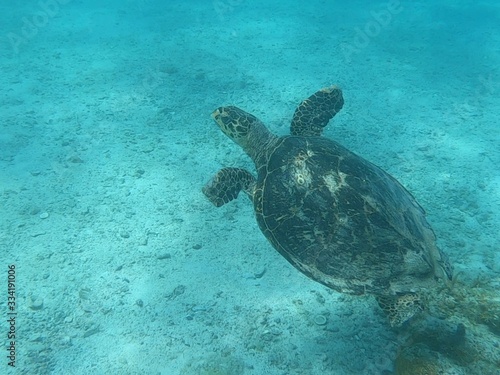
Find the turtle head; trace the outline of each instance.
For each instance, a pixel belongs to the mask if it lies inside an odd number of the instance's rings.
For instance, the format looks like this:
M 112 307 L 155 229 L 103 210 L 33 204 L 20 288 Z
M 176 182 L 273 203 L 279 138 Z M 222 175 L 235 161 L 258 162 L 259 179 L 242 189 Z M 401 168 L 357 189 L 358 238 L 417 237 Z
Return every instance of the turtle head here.
M 212 117 L 223 132 L 236 143 L 242 147 L 247 154 L 255 160 L 258 155 L 271 141 L 277 137 L 272 134 L 258 118 L 234 106 L 218 107 L 212 114 Z
M 263 126 L 261 122 L 254 116 L 234 106 L 228 106 L 226 107 L 219 107 L 212 113 L 212 117 L 223 132 L 226 135 L 238 144 L 244 148 L 247 142 L 248 136 L 253 130 L 256 124 Z

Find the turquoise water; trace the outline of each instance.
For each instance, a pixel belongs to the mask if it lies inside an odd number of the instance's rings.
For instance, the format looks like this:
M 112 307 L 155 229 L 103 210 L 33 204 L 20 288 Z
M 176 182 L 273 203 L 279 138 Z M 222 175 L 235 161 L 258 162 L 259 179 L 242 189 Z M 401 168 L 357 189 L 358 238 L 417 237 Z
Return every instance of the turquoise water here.
M 8 307 L 9 287 L 15 297 L 15 310 L 2 309 L 2 329 L 5 343 L 0 362 L 0 374 L 291 374 L 496 374 L 500 373 L 500 264 L 499 245 L 500 209 L 500 98 L 500 5 L 495 1 L 402 1 L 374 2 L 213 0 L 209 1 L 123 1 L 33 0 L 0 4 L 0 263 L 3 282 L 1 304 Z M 250 202 L 244 196 L 216 210 L 203 195 L 200 188 L 223 166 L 242 167 L 254 172 L 252 161 L 216 127 L 209 114 L 220 105 L 236 105 L 256 115 L 277 135 L 288 135 L 291 117 L 299 103 L 320 88 L 334 84 L 342 87 L 345 106 L 323 133 L 389 172 L 410 190 L 423 207 L 438 239 L 438 244 L 454 265 L 456 278 L 450 287 L 441 286 L 430 310 L 446 327 L 435 332 L 426 320 L 400 329 L 392 329 L 372 296 L 352 296 L 336 293 L 304 276 L 280 257 L 258 229 Z M 15 283 L 7 288 L 9 267 L 15 266 Z M 465 338 L 457 327 L 465 326 Z

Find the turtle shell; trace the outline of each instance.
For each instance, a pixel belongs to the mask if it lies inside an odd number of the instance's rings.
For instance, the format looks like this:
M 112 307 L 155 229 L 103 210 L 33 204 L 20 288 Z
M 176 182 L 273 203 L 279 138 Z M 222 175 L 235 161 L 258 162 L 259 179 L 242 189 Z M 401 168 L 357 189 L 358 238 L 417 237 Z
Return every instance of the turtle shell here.
M 413 291 L 434 278 L 434 264 L 432 260 L 435 236 L 425 218 L 425 213 L 413 197 L 398 181 L 378 167 L 333 141 L 326 138 L 316 137 L 286 136 L 280 139 L 273 150 L 268 150 L 265 162 L 258 167 L 258 176 L 254 199 L 254 206 L 258 223 L 262 231 L 274 247 L 294 266 L 311 278 L 342 293 L 383 295 Z

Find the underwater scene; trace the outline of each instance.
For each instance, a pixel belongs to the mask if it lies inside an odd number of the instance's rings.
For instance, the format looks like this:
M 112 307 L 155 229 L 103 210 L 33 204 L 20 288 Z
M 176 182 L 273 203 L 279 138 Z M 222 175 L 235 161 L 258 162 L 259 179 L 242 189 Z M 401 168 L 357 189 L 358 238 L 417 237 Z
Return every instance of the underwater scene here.
M 383 1 L 203 0 L 27 0 L 0 2 L 0 291 L 2 344 L 0 374 L 255 375 L 499 375 L 500 369 L 500 2 L 493 0 Z

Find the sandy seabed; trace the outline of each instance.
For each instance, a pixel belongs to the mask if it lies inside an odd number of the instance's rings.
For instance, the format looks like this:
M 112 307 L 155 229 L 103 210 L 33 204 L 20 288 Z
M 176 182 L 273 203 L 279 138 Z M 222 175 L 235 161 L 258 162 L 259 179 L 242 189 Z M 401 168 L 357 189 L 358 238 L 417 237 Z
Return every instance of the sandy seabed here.
M 213 1 L 173 1 L 168 7 L 149 0 L 103 4 L 62 0 L 51 15 L 33 0 L 14 7 L 0 4 L 1 26 L 0 238 L 2 274 L 10 263 L 16 265 L 17 319 L 17 369 L 13 371 L 2 354 L 2 368 L 21 374 L 304 374 L 408 374 L 439 369 L 444 374 L 494 374 L 499 371 L 500 318 L 498 229 L 500 225 L 499 78 L 500 55 L 499 8 L 495 2 L 442 2 L 438 5 L 404 1 L 392 14 L 385 3 L 357 1 L 347 6 L 314 0 L 294 7 L 285 2 Z M 466 327 L 466 341 L 459 350 L 445 352 L 417 335 L 391 329 L 372 297 L 343 296 L 304 277 L 273 250 L 256 226 L 250 202 L 244 197 L 216 210 L 201 193 L 201 186 L 222 166 L 254 167 L 244 153 L 218 130 L 209 115 L 219 105 L 234 104 L 258 116 L 275 134 L 286 134 L 295 107 L 315 90 L 333 83 L 342 87 L 346 104 L 324 133 L 389 172 L 411 191 L 426 210 L 441 247 L 451 258 L 458 276 L 453 290 L 442 290 L 434 309 Z

